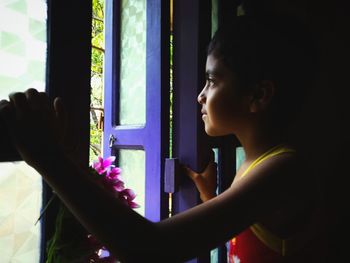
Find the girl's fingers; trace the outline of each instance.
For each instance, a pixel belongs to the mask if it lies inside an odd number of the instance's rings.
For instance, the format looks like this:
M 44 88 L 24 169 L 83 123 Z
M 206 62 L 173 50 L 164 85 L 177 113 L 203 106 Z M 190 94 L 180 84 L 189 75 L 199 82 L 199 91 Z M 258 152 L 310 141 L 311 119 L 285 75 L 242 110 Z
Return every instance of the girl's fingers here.
M 66 138 L 67 132 L 67 127 L 68 123 L 67 116 L 68 116 L 65 109 L 62 99 L 58 97 L 56 97 L 53 104 L 56 120 L 57 129 L 59 130 L 59 138 L 62 144 L 66 143 L 64 142 Z
M 10 115 L 11 117 L 14 113 L 13 110 L 13 104 L 10 102 L 6 100 L 1 100 L 0 103 L 0 121 L 3 122 L 7 122 L 11 119 Z M 1 124 L 2 126 L 2 123 Z
M 20 115 L 26 114 L 32 111 L 40 111 L 44 110 L 48 111 L 52 110 L 50 106 L 49 98 L 45 92 L 39 92 L 36 90 L 31 88 L 31 89 L 26 90 L 25 92 L 21 92 L 11 93 L 9 96 L 10 102 L 14 104 L 13 105 L 16 110 L 17 114 L 22 114 Z
M 5 100 L 1 100 L 0 103 L 0 114 L 3 114 L 9 111 L 10 109 L 11 111 L 11 103 L 9 101 Z
M 40 92 L 39 91 L 38 96 L 40 100 L 41 106 L 42 106 L 44 110 L 45 109 L 52 112 L 53 110 L 53 108 L 51 104 L 50 105 L 50 101 L 48 95 L 44 92 Z
M 21 117 L 30 110 L 27 99 L 25 94 L 20 92 L 15 92 L 17 93 L 11 93 L 9 96 L 10 102 L 14 105 L 17 116 L 17 117 Z
M 27 109 L 27 111 L 23 113 L 28 115 L 28 117 L 33 118 L 37 120 L 41 119 L 42 120 L 47 121 L 51 120 L 54 115 L 54 110 L 52 104 L 50 104 L 50 102 L 49 98 L 45 92 L 39 92 L 35 89 L 31 88 L 22 93 L 17 94 L 18 98 L 23 101 L 25 97 L 25 101 Z
M 28 89 L 25 93 L 28 103 L 29 107 L 33 110 L 39 110 L 41 105 L 41 101 L 38 90 L 32 89 Z
M 193 170 L 186 166 L 183 166 L 183 170 L 184 169 L 186 174 L 193 180 L 197 178 L 199 174 L 193 171 Z
M 60 123 L 64 125 L 65 126 L 67 116 L 66 112 L 62 99 L 60 97 L 56 97 L 54 101 L 54 108 L 56 116 Z
M 205 175 L 210 174 L 214 172 L 215 172 L 216 175 L 217 165 L 217 163 L 212 160 L 208 163 L 208 164 L 206 168 L 203 173 Z

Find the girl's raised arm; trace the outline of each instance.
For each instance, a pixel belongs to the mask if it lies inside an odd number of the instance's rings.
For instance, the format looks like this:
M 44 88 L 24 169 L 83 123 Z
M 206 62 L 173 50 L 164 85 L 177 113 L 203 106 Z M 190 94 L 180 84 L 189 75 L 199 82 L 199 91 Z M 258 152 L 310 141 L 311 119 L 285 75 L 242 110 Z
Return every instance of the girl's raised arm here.
M 5 122 L 13 138 L 14 143 L 24 160 L 38 171 L 71 211 L 85 227 L 105 244 L 111 252 L 124 262 L 180 262 L 194 257 L 223 243 L 266 215 L 277 210 L 287 202 L 296 197 L 295 182 L 290 156 L 286 155 L 265 162 L 249 176 L 241 180 L 225 192 L 207 202 L 182 213 L 160 222 L 151 222 L 144 218 L 89 180 L 89 172 L 87 167 L 81 167 L 65 155 L 59 144 L 59 137 L 56 133 L 56 123 L 59 118 L 60 112 L 51 105 L 46 95 L 31 89 L 24 93 L 11 94 L 10 101 L 0 101 L 0 116 Z

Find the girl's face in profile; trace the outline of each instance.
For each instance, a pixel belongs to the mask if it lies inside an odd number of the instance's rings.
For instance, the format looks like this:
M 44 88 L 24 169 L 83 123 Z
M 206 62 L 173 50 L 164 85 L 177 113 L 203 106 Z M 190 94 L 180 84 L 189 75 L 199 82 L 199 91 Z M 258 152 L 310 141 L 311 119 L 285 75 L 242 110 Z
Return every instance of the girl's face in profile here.
M 206 133 L 211 136 L 221 136 L 230 134 L 234 134 L 238 131 L 243 128 L 245 117 L 249 111 L 249 96 L 239 95 L 238 88 L 238 81 L 236 76 L 233 71 L 228 68 L 224 63 L 213 54 L 209 54 L 206 63 L 206 82 L 204 87 L 198 96 L 198 101 L 202 107 L 201 111 Z

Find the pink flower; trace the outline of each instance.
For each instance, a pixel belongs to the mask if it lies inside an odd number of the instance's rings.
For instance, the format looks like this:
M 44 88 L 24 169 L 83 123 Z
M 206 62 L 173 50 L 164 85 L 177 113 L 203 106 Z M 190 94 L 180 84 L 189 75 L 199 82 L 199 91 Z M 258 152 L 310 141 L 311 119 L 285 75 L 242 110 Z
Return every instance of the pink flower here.
M 120 192 L 125 189 L 125 187 L 124 182 L 120 181 L 117 182 L 113 184 L 113 189 L 118 192 Z
M 113 181 L 121 181 L 121 177 L 120 172 L 121 174 L 121 169 L 117 167 L 112 167 L 112 168 L 108 170 L 106 177 L 108 180 Z
M 98 160 L 92 164 L 92 168 L 101 176 L 94 176 L 98 179 L 97 183 L 101 184 L 106 190 L 111 192 L 124 203 L 131 208 L 137 208 L 141 206 L 134 202 L 136 195 L 132 189 L 126 189 L 121 177 L 121 170 L 119 167 L 115 167 L 113 164 L 115 160 L 115 156 L 111 156 L 103 160 L 103 158 L 98 156 Z M 89 258 L 88 262 L 93 263 L 114 263 L 116 259 L 96 238 L 91 235 L 88 235 L 88 240 L 91 247 L 93 251 Z
M 125 189 L 120 192 L 119 193 L 119 198 L 127 205 L 132 208 L 136 208 L 141 207 L 138 204 L 133 201 L 135 199 L 136 195 L 132 189 Z
M 125 189 L 125 186 L 123 181 L 119 180 L 112 180 L 106 177 L 105 177 L 103 181 L 104 187 L 109 191 L 112 193 L 117 193 Z M 120 195 L 115 195 L 118 196 Z
M 106 186 L 114 191 L 120 192 L 121 191 L 124 189 L 125 189 L 124 184 L 124 182 L 122 181 L 120 173 L 121 173 L 121 169 L 117 167 L 112 167 L 114 168 L 109 169 L 104 179 L 105 179 L 105 182 Z
M 115 156 L 111 156 L 104 160 L 103 158 L 99 156 L 97 161 L 92 164 L 92 166 L 99 174 L 103 174 L 103 173 L 107 172 L 108 169 L 113 166 L 113 162 L 115 161 Z

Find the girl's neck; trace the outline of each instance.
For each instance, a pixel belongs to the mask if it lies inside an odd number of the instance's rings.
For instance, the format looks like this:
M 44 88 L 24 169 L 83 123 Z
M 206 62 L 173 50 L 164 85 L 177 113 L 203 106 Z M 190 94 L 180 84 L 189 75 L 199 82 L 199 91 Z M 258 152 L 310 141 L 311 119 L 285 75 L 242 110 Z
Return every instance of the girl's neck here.
M 275 130 L 273 131 L 267 129 L 263 129 L 254 129 L 250 132 L 246 132 L 241 134 L 237 136 L 243 147 L 245 152 L 246 159 L 247 161 L 254 160 L 267 151 L 273 147 L 277 145 L 282 143 L 286 143 L 284 136 L 280 133 Z

